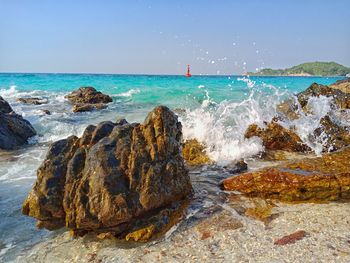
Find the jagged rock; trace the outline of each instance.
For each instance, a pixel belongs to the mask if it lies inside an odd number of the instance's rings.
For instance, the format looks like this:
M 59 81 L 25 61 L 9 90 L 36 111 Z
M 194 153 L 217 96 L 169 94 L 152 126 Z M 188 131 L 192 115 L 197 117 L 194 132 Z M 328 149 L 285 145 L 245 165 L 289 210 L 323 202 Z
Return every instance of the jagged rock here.
M 250 138 L 254 136 L 261 138 L 264 146 L 266 150 L 281 150 L 293 152 L 301 152 L 310 151 L 310 149 L 307 145 L 303 143 L 299 136 L 293 131 L 285 128 L 276 122 L 272 121 L 266 125 L 266 128 L 261 128 L 254 124 L 250 125 L 247 130 L 245 134 L 245 138 Z
M 331 97 L 334 99 L 334 103 L 341 109 L 350 109 L 350 78 L 348 79 L 339 81 L 329 86 L 322 85 L 314 83 L 308 88 L 304 91 L 299 93 L 296 95 L 297 99 L 300 104 L 301 108 L 305 113 L 312 114 L 307 107 L 308 101 L 310 97 L 318 97 L 320 96 Z M 277 105 L 277 112 L 285 118 L 292 120 L 299 119 L 300 115 L 298 111 L 298 106 L 295 101 L 289 99 Z
M 334 103 L 342 109 L 350 109 L 350 94 L 344 92 L 338 89 L 335 89 L 328 86 L 322 85 L 315 83 L 313 83 L 309 88 L 304 91 L 297 94 L 297 97 L 300 104 L 304 110 L 307 105 L 308 101 L 310 97 L 314 96 L 315 97 L 323 96 L 328 97 L 333 97 L 334 101 Z
M 107 103 L 112 102 L 112 98 L 109 96 L 97 91 L 95 88 L 91 87 L 82 87 L 74 91 L 68 95 L 64 96 L 73 104 L 97 104 L 102 103 L 106 104 Z
M 182 201 L 191 193 L 192 189 L 188 173 L 181 155 L 181 141 L 182 137 L 181 124 L 174 113 L 164 106 L 159 106 L 149 113 L 143 124 L 129 124 L 124 121 L 118 123 L 102 122 L 96 126 L 92 125 L 88 126 L 80 139 L 74 136 L 56 142 L 51 145 L 45 160 L 37 171 L 37 180 L 32 190 L 23 204 L 22 213 L 34 217 L 38 220 L 38 227 L 44 227 L 48 229 L 57 229 L 65 226 L 78 235 L 91 231 L 98 233 L 110 233 L 114 236 L 144 241 L 160 231 L 164 226 L 173 223 L 172 219 Z
M 257 171 L 245 173 L 238 176 L 229 178 L 224 180 L 223 185 L 224 189 L 229 190 L 237 191 L 252 197 L 257 197 L 278 199 L 284 201 L 323 201 L 346 200 L 350 200 L 350 148 L 348 147 L 340 151 L 326 154 L 321 157 L 313 158 L 306 158 L 271 168 L 267 168 Z
M 35 97 L 33 98 L 18 98 L 17 101 L 25 104 L 30 104 L 39 105 L 46 104 L 49 102 L 46 100 L 44 100 L 40 98 Z
M 31 124 L 27 120 L 23 119 L 21 115 L 16 114 L 12 109 L 10 105 L 0 96 L 0 149 L 10 150 L 27 143 L 29 138 L 37 134 Z
M 349 93 L 350 93 L 350 78 L 346 78 L 346 79 L 336 81 L 336 82 L 329 86 L 332 88 L 338 89 L 342 91 L 342 92 Z
M 189 139 L 184 142 L 182 153 L 183 153 L 183 157 L 187 164 L 193 166 L 208 164 L 213 163 L 207 155 L 205 151 L 205 147 L 195 139 Z
M 314 135 L 314 136 L 319 137 L 321 137 L 325 142 L 323 146 L 323 150 L 324 152 L 335 151 L 350 145 L 350 132 L 343 127 L 339 125 L 332 121 L 330 117 L 327 115 L 321 119 L 320 122 L 320 127 L 315 130 Z

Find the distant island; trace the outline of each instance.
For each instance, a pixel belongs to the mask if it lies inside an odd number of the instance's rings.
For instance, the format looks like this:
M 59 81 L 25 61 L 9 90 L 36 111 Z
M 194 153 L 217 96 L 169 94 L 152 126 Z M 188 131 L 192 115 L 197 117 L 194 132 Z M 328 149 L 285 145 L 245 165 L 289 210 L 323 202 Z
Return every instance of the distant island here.
M 304 63 L 299 65 L 284 69 L 274 69 L 268 68 L 262 69 L 256 72 L 248 72 L 247 75 L 258 76 L 346 76 L 350 74 L 350 68 L 346 67 L 335 62 L 310 62 Z

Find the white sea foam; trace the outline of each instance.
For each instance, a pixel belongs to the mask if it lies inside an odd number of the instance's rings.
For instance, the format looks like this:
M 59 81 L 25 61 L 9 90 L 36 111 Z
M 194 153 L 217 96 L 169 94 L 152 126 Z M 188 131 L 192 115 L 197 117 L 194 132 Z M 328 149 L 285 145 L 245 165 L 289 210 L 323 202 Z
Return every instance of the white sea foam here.
M 278 89 L 271 89 L 271 87 L 263 86 L 264 89 L 268 89 L 273 93 L 269 96 L 263 96 L 263 93 L 258 89 L 251 90 L 249 97 L 241 102 L 225 101 L 217 103 L 211 99 L 207 90 L 205 90 L 206 98 L 200 107 L 194 110 L 187 110 L 187 114 L 183 118 L 183 131 L 185 139 L 195 138 L 207 146 L 206 151 L 210 158 L 222 165 L 226 165 L 230 163 L 238 161 L 239 159 L 249 157 L 257 154 L 263 150 L 263 147 L 260 139 L 255 137 L 250 139 L 244 138 L 244 133 L 250 124 L 255 123 L 262 125 L 264 121 L 272 119 L 276 113 L 276 105 L 279 101 L 282 94 Z
M 220 165 L 226 165 L 239 159 L 253 156 L 261 152 L 264 148 L 260 139 L 256 137 L 249 139 L 243 137 L 249 125 L 254 123 L 263 128 L 266 122 L 270 122 L 273 117 L 277 115 L 276 106 L 287 97 L 294 98 L 297 103 L 296 97 L 291 94 L 286 90 L 281 90 L 271 85 L 262 84 L 258 86 L 246 77 L 240 79 L 246 83 L 250 90 L 248 98 L 240 102 L 227 101 L 227 100 L 217 103 L 209 96 L 208 90 L 204 90 L 206 98 L 198 109 L 191 110 L 187 110 L 186 115 L 180 118 L 183 124 L 183 131 L 185 139 L 195 138 L 206 146 L 206 151 L 209 157 L 215 161 Z M 310 98 L 307 106 L 310 113 L 304 113 L 301 109 L 300 104 L 298 112 L 301 118 L 293 121 L 280 122 L 281 125 L 289 129 L 294 129 L 301 139 L 305 143 L 317 154 L 321 154 L 328 137 L 323 133 L 318 137 L 314 137 L 315 130 L 320 127 L 320 120 L 327 115 L 331 117 L 340 125 L 350 125 L 350 116 L 348 121 L 344 120 L 343 115 L 350 114 L 345 112 L 340 118 L 332 110 L 332 98 L 321 96 Z
M 122 97 L 131 97 L 135 94 L 137 94 L 141 92 L 140 89 L 131 89 L 126 92 L 121 93 L 117 94 L 113 95 L 115 96 Z

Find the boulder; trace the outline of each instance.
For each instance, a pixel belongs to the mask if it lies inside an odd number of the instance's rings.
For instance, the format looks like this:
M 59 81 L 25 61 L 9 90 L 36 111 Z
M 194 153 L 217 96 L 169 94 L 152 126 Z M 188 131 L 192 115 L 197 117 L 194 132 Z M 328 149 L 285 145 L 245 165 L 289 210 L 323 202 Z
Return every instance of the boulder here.
M 311 150 L 307 145 L 303 143 L 299 136 L 293 131 L 285 128 L 273 120 L 271 122 L 266 124 L 266 128 L 261 128 L 255 124 L 250 125 L 245 133 L 245 138 L 250 138 L 254 136 L 260 137 L 266 150 L 270 151 L 271 150 L 282 150 L 292 152 L 305 152 Z
M 112 102 L 112 98 L 111 97 L 107 95 L 97 91 L 95 88 L 91 87 L 82 87 L 65 96 L 73 105 L 73 112 L 83 112 L 95 110 L 103 109 L 107 107 L 106 104 Z
M 43 227 L 50 230 L 60 228 L 65 226 L 77 234 L 81 235 L 91 231 L 101 234 L 106 233 L 118 237 L 134 240 L 146 241 L 174 222 L 174 218 L 182 218 L 178 214 L 178 210 L 192 191 L 190 179 L 181 154 L 182 127 L 175 114 L 163 106 L 159 106 L 149 113 L 143 124 L 130 124 L 123 120 L 117 123 L 107 121 L 96 125 L 88 125 L 81 138 L 74 136 L 56 142 L 51 145 L 45 160 L 37 171 L 37 180 L 23 205 L 22 212 L 37 219 L 39 227 Z
M 306 158 L 294 161 L 274 167 L 246 173 L 223 180 L 223 185 L 224 189 L 240 192 L 250 197 L 257 197 L 277 199 L 284 201 L 325 201 L 350 200 L 350 148 L 348 147 L 340 151 L 326 154 L 321 157 L 313 158 Z
M 25 104 L 30 104 L 39 105 L 46 104 L 49 102 L 46 100 L 44 100 L 40 98 L 35 97 L 33 98 L 18 98 L 17 101 Z
M 99 104 L 101 103 L 106 104 L 112 102 L 112 98 L 111 97 L 107 95 L 97 91 L 95 88 L 91 87 L 82 87 L 74 91 L 68 95 L 64 96 L 73 104 Z
M 343 91 L 341 92 L 350 93 L 350 78 L 346 78 L 346 79 L 336 81 L 336 82 L 329 86 L 332 88 L 333 88 Z
M 12 109 L 8 102 L 1 97 L 0 98 L 0 149 L 11 150 L 17 147 L 27 143 L 29 138 L 37 134 L 31 124 L 27 120 L 23 119 L 21 115 L 16 114 Z
M 329 97 L 333 97 L 334 101 L 334 102 L 339 108 L 344 109 L 350 109 L 350 94 L 344 92 L 339 89 L 332 88 L 328 86 L 322 85 L 315 83 L 313 83 L 309 88 L 304 91 L 297 94 L 297 97 L 300 104 L 303 109 L 307 106 L 308 100 L 311 96 L 317 97 L 322 96 Z
M 182 154 L 183 152 L 183 157 L 187 164 L 191 166 L 195 166 L 213 163 L 213 162 L 207 155 L 205 151 L 205 147 L 195 139 L 189 139 L 184 142 L 183 147 Z

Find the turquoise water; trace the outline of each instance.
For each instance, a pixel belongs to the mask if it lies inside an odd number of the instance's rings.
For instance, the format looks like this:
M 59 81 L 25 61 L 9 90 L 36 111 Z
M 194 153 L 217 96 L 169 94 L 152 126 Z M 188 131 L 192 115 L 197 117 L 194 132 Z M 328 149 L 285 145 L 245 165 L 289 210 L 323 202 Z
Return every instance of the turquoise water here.
M 147 114 L 154 106 L 162 104 L 176 110 L 183 125 L 184 138 L 196 138 L 207 146 L 206 150 L 210 157 L 220 165 L 227 165 L 243 158 L 251 158 L 264 149 L 261 143 L 257 138 L 245 139 L 244 132 L 251 123 L 262 125 L 276 115 L 276 105 L 287 97 L 293 98 L 293 94 L 305 89 L 314 82 L 322 84 L 330 84 L 341 78 L 331 77 L 253 77 L 249 78 L 241 76 L 196 76 L 189 78 L 181 76 L 108 75 L 76 74 L 4 74 L 0 75 L 0 95 L 6 99 L 17 113 L 21 114 L 32 123 L 38 135 L 30 140 L 30 144 L 22 149 L 8 152 L 0 151 L 0 262 L 12 261 L 27 252 L 35 244 L 51 238 L 60 233 L 35 229 L 35 220 L 21 215 L 21 205 L 36 178 L 36 170 L 44 159 L 49 143 L 73 134 L 80 136 L 87 125 L 106 120 L 114 120 L 124 117 L 130 122 L 143 120 Z M 72 107 L 64 97 L 69 92 L 82 86 L 91 86 L 113 97 L 113 102 L 104 110 L 82 113 L 72 113 Z M 314 130 L 318 127 L 320 119 L 331 111 L 329 98 L 310 98 L 310 106 L 314 113 L 313 116 L 302 115 L 298 121 L 282 124 L 288 127 L 296 127 L 296 131 L 305 142 L 316 151 L 320 143 L 308 141 Z M 40 105 L 24 105 L 16 101 L 19 97 L 40 97 L 48 100 L 48 104 Z M 42 110 L 49 110 L 51 115 L 44 114 Z
M 132 93 L 132 102 L 138 104 L 152 105 L 163 104 L 172 107 L 178 107 L 195 106 L 197 102 L 201 102 L 205 97 L 205 92 L 202 90 L 207 90 L 214 101 L 219 102 L 226 100 L 234 100 L 239 101 L 247 97 L 249 92 L 249 87 L 246 82 L 241 80 L 243 76 L 194 76 L 190 78 L 186 78 L 182 76 L 160 76 L 138 75 L 108 75 L 86 74 L 0 74 L 0 89 L 7 89 L 12 86 L 16 86 L 17 91 L 27 91 L 38 90 L 54 92 L 68 92 L 82 86 L 92 86 L 105 93 L 119 97 L 128 97 L 127 91 Z M 339 79 L 338 77 L 250 77 L 251 81 L 256 82 L 256 86 L 267 85 L 272 85 L 277 88 L 286 89 L 292 92 L 298 92 L 303 90 L 314 82 L 327 85 L 332 83 Z

